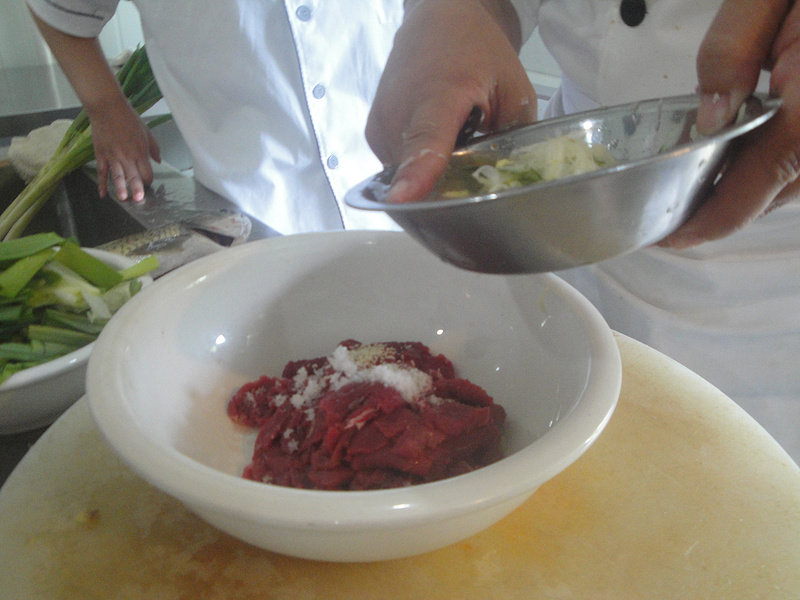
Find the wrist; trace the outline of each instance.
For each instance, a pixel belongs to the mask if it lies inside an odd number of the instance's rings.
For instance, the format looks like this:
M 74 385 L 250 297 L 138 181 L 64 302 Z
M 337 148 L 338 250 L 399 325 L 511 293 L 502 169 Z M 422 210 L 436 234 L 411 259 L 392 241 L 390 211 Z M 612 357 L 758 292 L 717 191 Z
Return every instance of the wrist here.
M 514 6 L 510 0 L 478 0 L 489 15 L 495 20 L 507 37 L 515 50 L 518 52 L 522 45 L 522 32 L 518 15 Z
M 473 5 L 481 7 L 487 14 L 491 18 L 496 22 L 508 39 L 515 50 L 519 51 L 522 44 L 522 30 L 517 12 L 514 6 L 510 0 L 472 0 Z M 404 12 L 407 17 L 416 7 L 426 2 L 436 2 L 441 0 L 404 0 Z M 459 8 L 465 5 L 463 0 L 458 3 Z
M 128 118 L 129 113 L 135 112 L 125 96 L 119 88 L 115 94 L 112 89 L 108 94 L 95 95 L 83 102 L 83 106 L 91 122 L 99 119 L 105 122 L 119 122 Z

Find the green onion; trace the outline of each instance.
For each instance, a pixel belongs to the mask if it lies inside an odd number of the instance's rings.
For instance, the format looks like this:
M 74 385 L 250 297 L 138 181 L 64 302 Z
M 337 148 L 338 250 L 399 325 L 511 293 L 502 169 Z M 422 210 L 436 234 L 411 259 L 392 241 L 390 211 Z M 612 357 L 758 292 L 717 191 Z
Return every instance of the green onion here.
M 71 330 L 67 328 L 44 325 L 39 325 L 31 324 L 28 328 L 28 337 L 32 342 L 34 340 L 46 343 L 56 343 L 76 349 L 88 344 L 95 340 L 97 336 L 83 332 Z
M 149 255 L 147 256 L 130 267 L 124 269 L 119 272 L 123 281 L 125 281 L 138 278 L 154 270 L 159 266 L 157 255 Z
M 25 286 L 56 253 L 57 251 L 49 248 L 18 260 L 0 274 L 0 295 L 8 298 L 12 298 L 18 294 Z
M 0 244 L 0 262 L 11 260 L 15 260 L 35 253 L 41 250 L 63 243 L 64 239 L 60 236 L 54 233 L 39 233 L 16 239 Z
M 97 335 L 103 328 L 106 322 L 98 321 L 91 321 L 83 314 L 49 308 L 44 311 L 44 316 L 43 323 L 51 325 L 66 327 L 74 330 Z
M 141 288 L 142 284 L 138 278 L 159 265 L 156 257 L 148 257 L 130 268 L 118 271 L 92 256 L 73 242 L 53 234 L 37 235 L 0 242 L 0 269 L 0 327 L 0 383 L 15 373 L 71 352 L 94 341 L 110 317 Z
M 53 258 L 85 279 L 90 283 L 102 289 L 109 289 L 124 279 L 119 272 L 102 261 L 84 251 L 74 242 L 66 241 Z
M 24 307 L 19 304 L 11 305 L 0 306 L 0 322 L 13 322 L 18 321 L 22 318 Z
M 23 343 L 6 343 L 0 344 L 0 358 L 19 361 L 38 363 L 53 359 L 75 350 L 74 346 L 70 346 L 56 343 L 36 341 L 27 344 Z
M 32 219 L 51 196 L 59 183 L 65 176 L 94 159 L 94 149 L 88 116 L 83 109 L 70 125 L 60 143 L 55 153 L 17 197 L 0 216 L 0 239 L 11 240 L 21 236 Z M 141 114 L 153 106 L 162 96 L 151 70 L 144 46 L 140 46 L 132 54 L 118 73 L 117 77 L 123 92 L 137 113 Z M 148 125 L 152 127 L 163 122 L 170 116 L 152 120 Z

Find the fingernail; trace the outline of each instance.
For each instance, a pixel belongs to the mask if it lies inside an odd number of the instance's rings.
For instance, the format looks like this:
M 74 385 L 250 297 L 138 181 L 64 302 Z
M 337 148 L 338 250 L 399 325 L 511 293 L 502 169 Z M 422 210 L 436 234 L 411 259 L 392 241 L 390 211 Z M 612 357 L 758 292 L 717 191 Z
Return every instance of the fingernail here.
M 408 199 L 410 186 L 407 180 L 403 178 L 399 178 L 392 182 L 386 198 L 387 203 L 399 203 L 406 202 Z
M 712 94 L 702 94 L 697 114 L 697 128 L 699 133 L 704 134 L 710 134 L 719 130 L 728 124 L 734 116 L 732 106 L 731 97 L 729 93 L 714 93 Z

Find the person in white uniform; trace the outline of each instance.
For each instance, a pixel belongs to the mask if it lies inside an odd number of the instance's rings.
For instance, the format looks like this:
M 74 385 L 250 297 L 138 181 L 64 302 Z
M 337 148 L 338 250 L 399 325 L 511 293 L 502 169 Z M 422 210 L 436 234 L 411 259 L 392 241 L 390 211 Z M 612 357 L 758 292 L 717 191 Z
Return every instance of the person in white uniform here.
M 382 168 L 364 140 L 364 124 L 394 33 L 402 19 L 402 0 L 239 0 L 234 2 L 134 0 L 140 16 L 146 49 L 159 86 L 192 155 L 195 179 L 282 234 L 347 228 L 397 228 L 387 217 L 347 208 L 343 200 L 346 190 Z M 97 158 L 100 191 L 105 194 L 109 173 L 112 187 L 121 199 L 141 200 L 153 176 L 149 158 L 158 159 L 158 148 L 149 132 L 127 104 L 107 66 L 96 38 L 116 9 L 118 0 L 28 0 L 28 4 L 45 38 L 90 115 Z
M 475 104 L 484 111 L 483 129 L 489 131 L 536 120 L 536 96 L 515 53 L 535 27 L 563 72 L 562 85 L 544 111 L 550 116 L 636 100 L 699 91 L 703 99 L 699 119 L 700 129 L 708 133 L 724 125 L 759 82 L 784 100 L 777 117 L 748 142 L 694 218 L 661 245 L 591 266 L 561 272 L 600 309 L 612 328 L 647 343 L 689 367 L 740 403 L 800 462 L 800 205 L 797 201 L 800 162 L 800 5 L 778 0 L 407 0 L 405 21 L 397 36 L 367 124 L 367 139 L 384 163 L 401 165 L 391 193 L 396 201 L 413 201 L 426 193 L 441 173 L 460 127 Z

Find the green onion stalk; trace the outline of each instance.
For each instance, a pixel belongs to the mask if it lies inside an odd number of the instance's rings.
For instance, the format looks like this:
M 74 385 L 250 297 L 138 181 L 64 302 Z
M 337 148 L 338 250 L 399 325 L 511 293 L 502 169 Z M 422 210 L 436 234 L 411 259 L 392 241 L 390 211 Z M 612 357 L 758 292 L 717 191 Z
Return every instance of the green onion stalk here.
M 152 255 L 124 269 L 117 269 L 78 246 L 75 240 L 63 238 L 52 231 L 0 242 L 0 384 L 19 371 L 69 353 L 94 341 L 108 321 L 119 308 L 141 289 L 143 283 L 139 278 L 158 267 L 158 258 Z
M 88 116 L 84 108 L 71 123 L 54 154 L 30 182 L 0 216 L 0 239 L 8 240 L 20 237 L 32 219 L 49 199 L 63 178 L 95 158 L 91 129 Z M 117 78 L 124 94 L 138 114 L 142 114 L 160 100 L 162 96 L 151 69 L 144 46 L 139 46 L 131 55 L 117 74 Z M 170 114 L 148 121 L 151 128 L 171 118 Z

